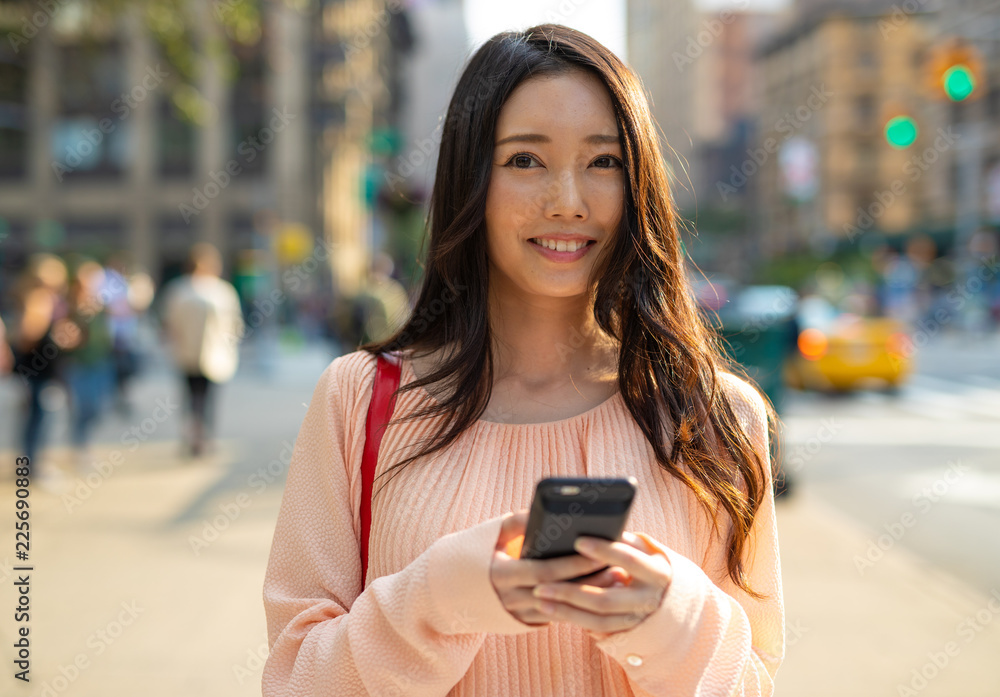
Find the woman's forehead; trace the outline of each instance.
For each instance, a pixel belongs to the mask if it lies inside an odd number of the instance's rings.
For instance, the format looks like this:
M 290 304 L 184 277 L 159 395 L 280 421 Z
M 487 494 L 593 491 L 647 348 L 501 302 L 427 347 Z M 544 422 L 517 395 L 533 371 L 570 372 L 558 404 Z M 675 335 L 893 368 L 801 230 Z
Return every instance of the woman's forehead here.
M 611 98 L 606 87 L 598 78 L 583 71 L 570 72 L 530 78 L 516 87 L 500 111 L 496 131 L 497 142 L 522 134 L 541 137 L 525 139 L 530 142 L 543 142 L 571 134 L 594 144 L 608 145 L 618 143 L 618 130 Z

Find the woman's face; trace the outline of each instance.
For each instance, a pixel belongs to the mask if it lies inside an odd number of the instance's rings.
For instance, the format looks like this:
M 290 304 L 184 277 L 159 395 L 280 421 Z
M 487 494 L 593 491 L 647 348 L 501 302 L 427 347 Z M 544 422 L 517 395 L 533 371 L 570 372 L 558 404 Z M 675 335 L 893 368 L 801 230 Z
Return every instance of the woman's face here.
M 624 199 L 622 150 L 610 95 L 600 79 L 588 73 L 574 70 L 568 73 L 527 79 L 514 90 L 499 113 L 485 216 L 492 286 L 499 292 L 552 297 L 572 297 L 586 294 L 588 280 L 600 250 L 611 242 L 621 215 Z

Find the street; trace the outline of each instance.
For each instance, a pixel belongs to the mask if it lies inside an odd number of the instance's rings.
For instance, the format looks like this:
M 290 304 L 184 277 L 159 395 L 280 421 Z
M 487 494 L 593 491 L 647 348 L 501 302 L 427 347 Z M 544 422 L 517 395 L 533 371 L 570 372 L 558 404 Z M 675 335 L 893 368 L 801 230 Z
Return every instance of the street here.
M 31 492 L 31 553 L 30 686 L 14 679 L 9 662 L 0 677 L 0 693 L 15 695 L 189 697 L 256 695 L 266 648 L 261 586 L 290 450 L 317 377 L 334 355 L 328 347 L 284 350 L 267 375 L 249 352 L 236 379 L 219 391 L 219 450 L 196 462 L 179 457 L 180 385 L 164 361 L 157 359 L 134 387 L 132 416 L 109 415 L 101 425 L 88 469 L 73 475 L 73 456 L 65 449 L 65 412 L 56 412 L 49 463 L 67 473 L 65 479 L 33 484 Z M 912 694 L 947 697 L 996 697 L 1000 681 L 1000 459 L 1000 345 L 996 337 L 980 344 L 945 334 L 919 354 L 919 374 L 896 395 L 866 392 L 840 397 L 794 392 L 783 415 L 785 464 L 796 480 L 792 496 L 777 502 L 786 609 L 787 653 L 777 679 L 777 697 Z M 14 559 L 14 427 L 6 417 L 0 437 L 0 518 L 7 533 L 0 555 L 0 608 L 16 606 Z M 16 415 L 17 385 L 10 377 L 0 384 L 0 407 L 4 415 Z M 6 609 L 0 627 L 0 643 L 11 646 L 18 625 Z
M 957 334 L 942 336 L 917 355 L 917 374 L 896 394 L 862 392 L 846 396 L 794 393 L 784 416 L 785 465 L 799 487 L 790 502 L 778 502 L 778 517 L 786 607 L 786 659 L 778 675 L 776 695 L 995 695 L 1000 694 L 1000 668 L 994 660 L 1000 649 L 1000 369 L 998 337 L 979 342 Z M 824 511 L 811 520 L 804 508 Z M 824 544 L 808 544 L 818 537 Z

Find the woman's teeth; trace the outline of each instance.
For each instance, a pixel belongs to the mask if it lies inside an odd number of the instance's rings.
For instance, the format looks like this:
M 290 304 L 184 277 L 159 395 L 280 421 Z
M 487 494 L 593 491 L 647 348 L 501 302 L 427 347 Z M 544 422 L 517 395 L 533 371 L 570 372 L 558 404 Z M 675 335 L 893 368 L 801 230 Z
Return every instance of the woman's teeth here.
M 567 241 L 561 240 L 557 241 L 548 239 L 532 238 L 532 241 L 551 250 L 562 252 L 574 252 L 590 243 L 586 241 Z

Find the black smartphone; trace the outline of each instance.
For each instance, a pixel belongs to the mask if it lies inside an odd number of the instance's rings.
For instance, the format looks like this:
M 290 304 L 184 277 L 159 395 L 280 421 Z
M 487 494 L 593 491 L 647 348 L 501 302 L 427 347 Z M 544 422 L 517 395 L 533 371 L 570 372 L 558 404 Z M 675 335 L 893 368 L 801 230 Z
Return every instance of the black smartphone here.
M 637 480 L 632 476 L 625 478 L 547 478 L 538 482 L 531 507 L 520 559 L 544 559 L 576 554 L 573 544 L 578 536 L 592 536 L 617 541 L 621 539 L 636 490 Z

